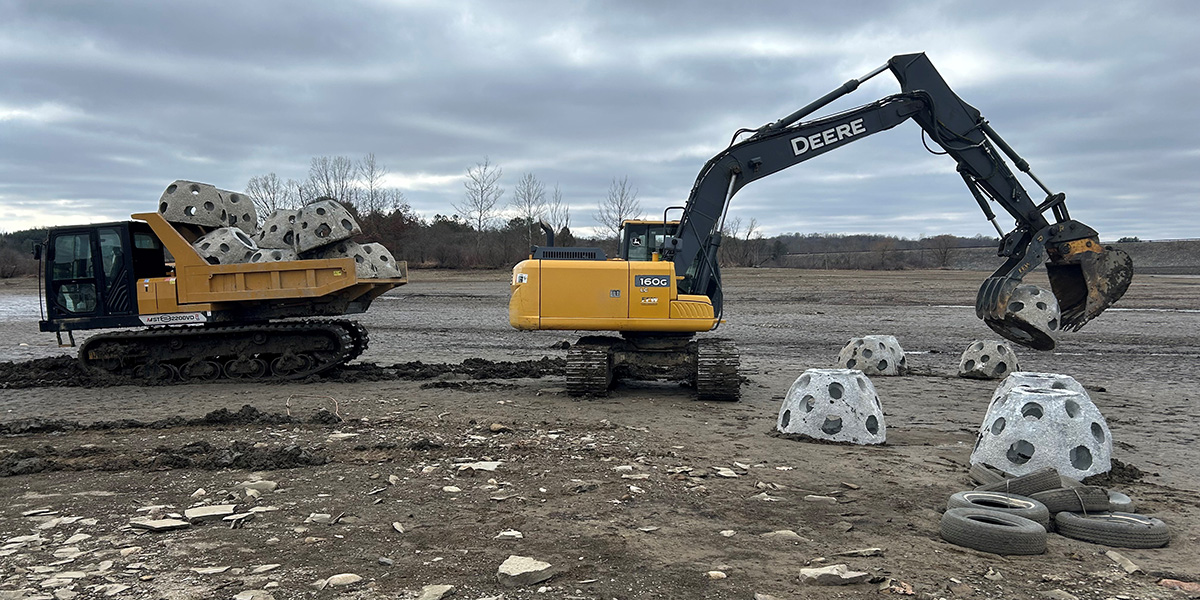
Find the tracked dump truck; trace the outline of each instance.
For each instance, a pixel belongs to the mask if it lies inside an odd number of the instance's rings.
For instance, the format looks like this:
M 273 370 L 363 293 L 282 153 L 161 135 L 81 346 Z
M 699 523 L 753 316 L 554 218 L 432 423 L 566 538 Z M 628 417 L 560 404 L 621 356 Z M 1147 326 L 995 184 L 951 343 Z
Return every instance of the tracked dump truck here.
M 993 330 L 1018 344 L 1041 350 L 1053 349 L 1058 332 L 1077 330 L 1123 296 L 1132 279 L 1132 262 L 1125 252 L 1100 244 L 1096 230 L 1070 218 L 1063 193 L 1052 192 L 977 110 L 955 94 L 923 53 L 894 56 L 885 64 L 772 123 L 735 132 L 732 144 L 704 164 L 684 205 L 665 209 L 662 221 L 627 221 L 622 227 L 618 257 L 609 260 L 600 248 L 535 247 L 530 258 L 513 267 L 509 316 L 511 326 L 525 330 L 579 330 L 620 334 L 585 336 L 568 351 L 566 387 L 571 394 L 604 394 L 618 377 L 691 381 L 701 399 L 736 400 L 740 397 L 739 354 L 733 342 L 695 334 L 716 329 L 723 319 L 723 291 L 717 257 L 723 223 L 734 194 L 747 184 L 911 120 L 938 148 L 930 152 L 948 155 L 980 208 L 1002 238 L 997 252 L 1005 263 L 983 282 L 976 299 L 976 314 Z M 1038 323 L 1023 317 L 1022 277 L 1044 262 L 1061 315 Z M 806 117 L 856 89 L 860 83 L 890 69 L 900 84 L 901 92 L 859 107 L 805 121 Z M 1045 192 L 1045 198 L 1036 202 L 1018 181 L 1005 156 Z M 1015 228 L 1006 232 L 997 221 L 991 205 L 997 205 L 1015 220 Z M 671 210 L 681 211 L 675 220 L 666 218 Z
M 74 345 L 75 330 L 112 329 L 89 337 L 79 346 L 78 359 L 89 370 L 154 381 L 205 381 L 224 378 L 249 379 L 296 379 L 324 371 L 354 359 L 368 348 L 368 331 L 356 322 L 335 317 L 365 312 L 379 295 L 408 282 L 406 263 L 392 261 L 389 269 L 376 271 L 357 246 L 347 253 L 344 241 L 358 226 L 327 201 L 273 218 L 278 239 L 287 236 L 293 248 L 258 248 L 252 238 L 270 239 L 269 231 L 257 232 L 252 202 L 245 196 L 194 182 L 176 181 L 165 193 L 158 212 L 134 214 L 131 221 L 50 228 L 45 244 L 35 247 L 35 258 L 44 261 L 44 311 L 39 330 L 57 334 L 60 345 Z M 309 210 L 313 226 L 304 233 L 316 240 L 306 251 L 296 252 L 300 226 L 310 224 L 303 211 Z M 334 219 L 321 218 L 332 211 Z M 338 228 L 339 218 L 348 224 Z

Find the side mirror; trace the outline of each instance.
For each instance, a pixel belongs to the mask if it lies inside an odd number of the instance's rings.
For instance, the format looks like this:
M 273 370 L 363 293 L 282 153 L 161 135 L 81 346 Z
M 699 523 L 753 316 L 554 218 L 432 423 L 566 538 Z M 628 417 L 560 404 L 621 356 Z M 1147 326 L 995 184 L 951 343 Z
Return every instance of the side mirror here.
M 41 261 L 43 249 L 43 245 L 39 243 L 33 245 L 33 259 Z

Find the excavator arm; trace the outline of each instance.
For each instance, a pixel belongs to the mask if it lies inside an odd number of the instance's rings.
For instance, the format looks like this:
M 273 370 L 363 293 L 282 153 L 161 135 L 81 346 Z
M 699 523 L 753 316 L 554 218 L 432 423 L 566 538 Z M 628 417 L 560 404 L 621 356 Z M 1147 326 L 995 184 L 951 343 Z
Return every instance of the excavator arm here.
M 1053 193 L 1030 171 L 1029 166 L 990 126 L 979 111 L 959 98 L 948 86 L 924 54 L 899 55 L 861 79 L 854 79 L 788 116 L 757 129 L 740 132 L 752 134 L 711 158 L 698 175 L 673 237 L 661 249 L 664 259 L 674 261 L 676 272 L 684 275 L 679 292 L 709 296 L 719 316 L 722 302 L 721 284 L 716 255 L 721 242 L 720 231 L 733 194 L 749 183 L 911 119 L 921 126 L 927 136 L 957 163 L 957 170 L 982 210 L 1002 237 L 998 254 L 1007 261 L 982 284 L 976 300 L 976 314 L 998 333 L 1020 344 L 1039 349 L 1052 349 L 1055 343 L 1045 324 L 1031 324 L 1016 316 L 1009 303 L 1025 275 L 1045 261 L 1052 290 L 1059 303 L 1062 329 L 1077 330 L 1125 294 L 1132 277 L 1132 262 L 1123 251 L 1100 245 L 1096 231 L 1070 218 L 1063 193 Z M 837 114 L 806 121 L 802 119 L 858 87 L 862 82 L 889 68 L 901 84 L 902 92 Z M 1041 203 L 1035 202 L 1017 180 L 1001 153 L 1037 183 L 1047 195 Z M 1015 218 L 1016 227 L 1005 234 L 990 206 L 995 203 Z

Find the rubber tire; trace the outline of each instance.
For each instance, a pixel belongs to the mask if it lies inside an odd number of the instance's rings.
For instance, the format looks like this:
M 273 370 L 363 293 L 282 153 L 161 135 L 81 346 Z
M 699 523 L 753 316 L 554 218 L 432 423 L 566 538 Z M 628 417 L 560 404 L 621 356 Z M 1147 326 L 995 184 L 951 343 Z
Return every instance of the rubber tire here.
M 1108 511 L 1114 512 L 1137 513 L 1136 504 L 1133 499 L 1124 493 L 1113 490 L 1107 490 L 1109 501 L 1109 506 Z
M 953 494 L 948 501 L 947 509 L 962 508 L 972 508 L 989 510 L 1022 517 L 1037 522 L 1048 531 L 1050 527 L 1050 513 L 1045 505 L 1036 500 L 1022 496 L 999 492 L 964 491 Z
M 1167 525 L 1159 519 L 1131 513 L 1117 512 L 1104 512 L 1085 515 L 1071 512 L 1059 512 L 1055 518 L 1058 532 L 1066 537 L 1112 547 L 1133 548 L 1156 548 L 1165 546 L 1169 543 L 1170 535 Z
M 991 510 L 973 508 L 956 508 L 945 511 L 940 522 L 940 534 L 944 540 L 953 544 L 989 553 L 1004 555 L 1017 554 L 1026 555 L 1043 554 L 1046 550 L 1047 532 L 1040 523 L 1021 517 Z
M 997 483 L 1004 480 L 1007 476 L 1004 472 L 986 464 L 980 463 L 971 465 L 968 472 L 969 476 L 976 485 L 981 486 Z
M 1056 514 L 1060 512 L 1098 512 L 1110 510 L 1111 505 L 1107 491 L 1102 488 L 1094 486 L 1081 486 L 1079 487 L 1066 487 L 1053 489 L 1035 493 L 1030 496 L 1045 505 L 1051 514 Z
M 1061 479 L 1055 468 L 1047 467 L 1022 476 L 1011 478 L 995 483 L 978 487 L 976 491 L 999 491 L 1029 497 L 1035 493 L 1061 487 Z

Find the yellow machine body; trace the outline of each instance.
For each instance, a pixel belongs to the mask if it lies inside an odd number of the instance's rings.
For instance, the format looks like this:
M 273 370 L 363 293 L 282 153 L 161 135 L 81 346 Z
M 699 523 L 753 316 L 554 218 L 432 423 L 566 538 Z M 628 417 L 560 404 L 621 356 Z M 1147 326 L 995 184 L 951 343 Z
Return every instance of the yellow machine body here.
M 529 259 L 513 267 L 509 310 L 510 324 L 520 330 L 573 330 L 639 332 L 698 332 L 711 330 L 717 323 L 712 304 L 707 296 L 678 294 L 674 263 L 667 261 L 571 260 Z

